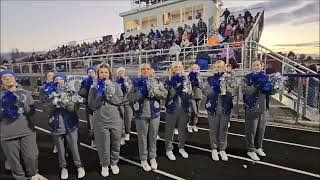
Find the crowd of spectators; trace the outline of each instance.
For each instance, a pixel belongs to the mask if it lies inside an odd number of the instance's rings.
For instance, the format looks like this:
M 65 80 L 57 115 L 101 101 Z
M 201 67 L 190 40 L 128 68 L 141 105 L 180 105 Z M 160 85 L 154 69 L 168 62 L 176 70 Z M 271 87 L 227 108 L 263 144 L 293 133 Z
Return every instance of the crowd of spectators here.
M 47 51 L 46 53 L 34 53 L 29 57 L 22 60 L 29 62 L 66 58 L 79 57 L 115 53 L 131 52 L 132 53 L 148 50 L 159 49 L 170 49 L 169 54 L 173 57 L 181 52 L 181 48 L 190 47 L 201 45 L 207 41 L 197 41 L 200 39 L 207 39 L 207 24 L 200 18 L 197 24 L 190 26 L 186 24 L 182 27 L 178 27 L 177 29 L 168 28 L 151 30 L 148 34 L 141 33 L 134 36 L 130 36 L 125 38 L 125 34 L 123 32 L 115 42 L 106 40 L 94 41 L 93 43 L 83 42 L 81 44 L 71 45 L 62 45 L 55 49 Z M 229 48 L 229 62 L 233 63 L 233 68 L 237 68 L 237 64 L 241 59 L 241 47 L 244 40 L 252 28 L 259 14 L 258 12 L 254 18 L 249 11 L 245 11 L 244 15 L 239 14 L 237 18 L 230 14 L 229 10 L 227 8 L 222 15 L 225 16 L 225 21 L 222 21 L 220 27 L 208 36 L 207 44 L 213 48 L 221 48 L 226 46 L 217 46 L 218 44 L 227 43 L 232 43 L 232 48 Z M 219 53 L 220 58 L 227 59 L 226 50 Z M 200 55 L 202 58 L 204 55 Z

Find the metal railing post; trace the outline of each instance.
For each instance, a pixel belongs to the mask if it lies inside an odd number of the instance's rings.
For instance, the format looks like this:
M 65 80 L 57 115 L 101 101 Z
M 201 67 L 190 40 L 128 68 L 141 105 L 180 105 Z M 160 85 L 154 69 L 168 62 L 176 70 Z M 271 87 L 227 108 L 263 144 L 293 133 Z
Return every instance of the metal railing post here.
M 250 42 L 249 47 L 249 68 L 251 66 L 252 58 L 252 39 L 250 39 L 250 40 L 249 44 Z
M 69 69 L 69 73 L 72 73 L 72 65 L 71 60 L 68 60 Z M 68 69 L 68 68 L 67 67 L 67 69 Z
M 41 74 L 44 74 L 44 70 L 43 63 L 41 61 L 40 68 Z
M 54 72 L 57 72 L 56 67 L 56 61 L 53 62 L 54 67 L 53 68 Z
M 309 93 L 308 95 L 309 87 L 309 77 L 306 77 L 306 86 L 305 90 L 304 103 L 302 114 L 305 116 L 306 115 L 306 111 L 308 102 L 308 99 L 309 95 L 308 97 Z
M 301 99 L 303 91 L 302 89 L 302 85 L 303 84 L 299 83 L 299 76 L 298 78 L 298 92 L 297 107 L 297 111 L 296 109 L 297 114 L 295 124 L 298 124 L 299 120 L 302 119 L 302 114 L 300 112 L 300 107 Z
M 139 67 L 140 67 L 142 63 L 141 64 L 142 59 L 141 58 L 141 54 L 139 54 L 139 60 L 138 64 L 139 62 Z
M 229 64 L 229 45 L 227 45 L 226 52 L 226 64 Z
M 241 57 L 242 69 L 245 69 L 245 65 L 244 54 L 245 43 L 242 44 L 241 53 Z

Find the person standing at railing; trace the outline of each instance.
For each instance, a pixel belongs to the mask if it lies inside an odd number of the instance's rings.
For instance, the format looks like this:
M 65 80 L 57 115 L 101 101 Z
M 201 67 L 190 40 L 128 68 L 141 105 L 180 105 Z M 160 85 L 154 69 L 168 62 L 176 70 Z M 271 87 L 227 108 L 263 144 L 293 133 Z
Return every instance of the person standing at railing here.
M 157 154 L 157 147 L 156 143 L 160 120 L 160 100 L 167 98 L 167 91 L 164 86 L 159 80 L 158 78 L 154 77 L 154 73 L 151 68 L 150 64 L 142 64 L 140 67 L 140 73 L 139 77 L 133 80 L 133 87 L 127 95 L 128 102 L 133 105 L 134 115 L 136 126 L 138 138 L 139 155 L 142 167 L 145 171 L 149 171 L 152 169 L 157 169 L 158 165 L 156 160 Z M 150 161 L 150 165 L 148 164 L 147 159 L 151 160 Z
M 166 81 L 165 85 L 168 90 L 168 95 L 165 103 L 166 109 L 166 116 L 165 135 L 165 139 L 166 153 L 167 157 L 171 160 L 176 160 L 175 155 L 174 157 L 172 141 L 173 142 L 174 129 L 178 121 L 178 128 L 179 132 L 178 136 L 179 142 L 179 152 L 184 159 L 189 157 L 188 153 L 184 149 L 186 138 L 186 129 L 188 116 L 190 112 L 191 100 L 193 94 L 191 82 L 189 80 L 184 74 L 184 70 L 182 62 L 173 62 L 169 70 L 170 78 Z
M 226 8 L 222 15 L 220 17 L 224 16 L 225 21 L 223 22 L 228 23 L 228 18 L 230 14 L 230 10 L 229 12 L 228 8 Z
M 195 64 L 192 64 L 191 67 L 191 71 L 190 71 L 188 76 L 189 80 L 190 81 L 192 86 L 193 94 L 191 101 L 191 116 L 188 124 L 187 125 L 188 132 L 192 133 L 193 132 L 198 132 L 197 124 L 198 122 L 199 110 L 200 106 L 200 102 L 202 98 L 203 94 L 202 95 L 201 84 L 200 69 L 199 65 Z
M 89 139 L 91 142 L 91 147 L 96 147 L 94 139 L 93 128 L 92 115 L 93 117 L 93 110 L 91 110 L 88 106 L 88 97 L 91 86 L 96 79 L 96 68 L 94 67 L 89 67 L 87 70 L 87 75 L 88 75 L 81 83 L 78 93 L 83 99 L 84 97 L 84 103 L 86 110 L 86 117 L 89 135 Z
M 265 157 L 266 155 L 262 148 L 262 144 L 263 142 L 266 125 L 266 111 L 269 106 L 267 99 L 271 93 L 273 89 L 272 85 L 268 77 L 263 70 L 263 62 L 257 60 L 252 63 L 252 72 L 247 75 L 243 79 L 242 84 L 242 88 L 243 98 L 245 110 L 245 130 L 247 149 L 248 150 L 247 154 L 252 160 L 259 161 L 260 159 L 257 155 Z
M 79 118 L 76 112 L 78 111 L 79 107 L 79 102 L 77 97 L 77 93 L 73 91 L 67 86 L 66 81 L 66 76 L 62 73 L 55 73 L 53 80 L 54 83 L 50 83 L 44 90 L 46 100 L 44 104 L 44 111 L 47 112 L 50 118 L 49 121 L 49 126 L 58 150 L 59 167 L 61 168 L 60 179 L 68 179 L 69 176 L 68 173 L 66 157 L 66 145 L 71 152 L 74 165 L 76 166 L 78 173 L 77 177 L 82 179 L 85 175 L 85 171 L 82 164 L 78 148 L 78 132 Z
M 220 60 L 215 62 L 213 66 L 213 76 L 208 77 L 206 81 L 203 86 L 203 93 L 207 99 L 205 106 L 208 112 L 208 119 L 210 130 L 210 142 L 212 150 L 211 156 L 214 161 L 219 161 L 218 150 L 219 149 L 219 153 L 223 161 L 228 161 L 228 157 L 225 151 L 227 147 L 228 124 L 230 121 L 230 115 L 233 107 L 233 103 L 232 101 L 237 85 L 236 81 L 233 81 L 234 78 L 232 73 L 226 73 L 226 64 Z
M 202 19 L 201 17 L 200 19 L 197 26 L 198 28 L 198 36 L 200 40 L 201 40 L 207 37 L 207 26 L 206 24 Z
M 129 103 L 125 103 L 123 106 L 122 119 L 123 117 L 123 128 L 122 132 L 121 145 L 123 145 L 128 141 L 130 140 L 131 120 L 132 122 L 133 115 L 133 111 L 131 106 Z M 125 73 L 126 73 L 125 68 L 121 67 L 119 67 L 116 71 L 116 78 L 115 80 L 120 86 L 124 97 L 126 97 L 127 93 L 131 90 L 132 86 L 132 83 L 130 79 Z M 124 99 L 125 101 L 127 100 L 125 99 Z
M 123 125 L 123 121 L 121 117 L 123 98 L 123 94 L 120 85 L 115 82 L 112 82 L 112 74 L 111 69 L 109 65 L 103 63 L 98 66 L 96 71 L 97 75 L 97 81 L 91 87 L 89 92 L 88 103 L 89 108 L 93 110 L 93 129 L 95 140 L 96 145 L 100 161 L 101 169 L 101 175 L 105 177 L 109 176 L 109 165 L 113 174 L 119 174 L 120 169 L 117 164 L 119 160 L 121 136 L 122 132 Z

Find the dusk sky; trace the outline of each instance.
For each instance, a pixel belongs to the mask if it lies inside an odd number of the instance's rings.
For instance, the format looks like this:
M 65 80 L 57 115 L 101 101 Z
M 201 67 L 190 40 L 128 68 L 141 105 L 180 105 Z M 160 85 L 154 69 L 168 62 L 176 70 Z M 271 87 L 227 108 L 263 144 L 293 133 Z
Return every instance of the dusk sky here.
M 30 1 L 26 0 L 22 1 L 17 1 L 1 0 L 1 52 L 10 52 L 13 48 L 17 48 L 22 51 L 38 51 L 52 49 L 62 44 L 75 40 L 91 39 L 109 34 L 117 35 L 123 31 L 122 19 L 119 15 L 120 12 L 126 11 L 131 8 L 130 1 L 121 0 L 115 1 L 104 0 L 96 1 Z M 297 52 L 320 54 L 319 45 L 319 0 L 280 0 L 258 1 L 240 1 L 224 0 L 224 5 L 222 11 L 227 7 L 232 11 L 241 10 L 246 8 L 263 7 L 265 10 L 265 26 L 260 43 L 274 50 L 281 51 L 293 50 Z

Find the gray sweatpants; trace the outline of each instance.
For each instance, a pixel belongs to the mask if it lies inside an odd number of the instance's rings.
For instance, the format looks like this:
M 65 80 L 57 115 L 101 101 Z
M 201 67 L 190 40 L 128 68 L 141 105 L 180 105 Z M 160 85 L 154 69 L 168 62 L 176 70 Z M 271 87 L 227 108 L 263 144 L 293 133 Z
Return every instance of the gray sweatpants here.
M 249 152 L 253 152 L 256 149 L 262 148 L 262 144 L 263 142 L 266 125 L 266 120 L 265 113 L 259 113 L 250 111 L 246 111 L 245 114 L 245 126 L 246 138 L 246 142 L 247 148 Z
M 176 125 L 176 121 L 178 121 L 178 125 L 179 135 L 178 133 L 179 146 L 178 144 L 179 149 L 183 149 L 185 145 L 186 137 L 186 128 L 188 120 L 188 114 L 181 109 L 177 109 L 172 113 L 167 113 L 166 116 L 165 135 L 165 141 L 166 151 L 172 151 L 173 149 L 173 145 L 172 145 L 174 133 L 174 129 Z
M 149 160 L 157 157 L 156 150 L 157 152 L 157 145 L 156 145 L 159 126 L 160 120 L 160 116 L 154 119 L 148 118 L 136 119 L 135 124 L 136 124 L 136 128 L 138 135 L 138 141 L 140 160 L 142 161 L 146 161 L 148 156 Z
M 198 122 L 199 109 L 200 105 L 200 100 L 196 99 L 198 100 L 192 99 L 191 102 L 191 116 L 189 124 L 190 125 L 192 126 L 197 124 Z
M 96 146 L 97 148 L 101 166 L 104 167 L 111 165 L 117 165 L 118 161 L 119 161 L 120 147 L 121 138 L 122 130 L 122 124 L 118 124 L 120 125 L 117 125 L 112 128 L 98 128 L 94 129 L 94 133 Z
M 22 137 L 14 139 L 1 141 L 1 145 L 8 161 L 11 166 L 11 169 L 13 177 L 17 180 L 26 180 L 28 176 L 29 177 L 36 175 L 38 168 L 38 157 L 39 153 L 36 141 L 36 133 L 35 133 Z M 21 159 L 24 163 L 25 170 L 24 172 L 23 167 L 21 163 Z
M 230 120 L 230 116 L 226 116 L 222 111 L 221 113 L 213 114 L 208 115 L 208 119 L 210 131 L 209 133 L 211 148 L 214 149 L 218 149 L 218 147 L 220 151 L 225 150 L 227 147 L 227 143 L 228 127 L 228 123 Z
M 74 164 L 77 168 L 81 167 L 82 165 L 78 148 L 78 134 L 77 130 L 65 134 L 59 135 L 53 135 L 54 139 L 56 145 L 58 150 L 59 166 L 61 168 L 66 168 L 67 166 L 65 155 L 66 152 L 65 145 L 64 141 L 66 141 L 67 146 L 71 153 L 73 158 Z
M 130 134 L 131 126 L 131 124 L 133 116 L 133 112 L 132 108 L 129 104 L 125 104 L 124 107 L 123 120 L 124 118 L 123 123 L 124 123 L 123 128 L 122 137 L 126 136 L 124 135 L 126 134 Z

